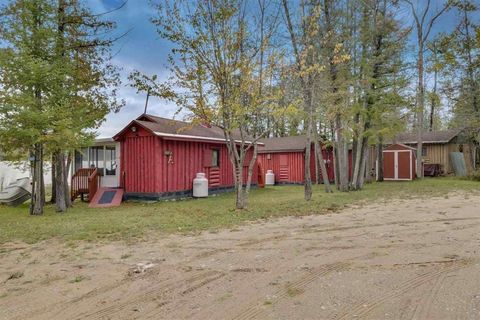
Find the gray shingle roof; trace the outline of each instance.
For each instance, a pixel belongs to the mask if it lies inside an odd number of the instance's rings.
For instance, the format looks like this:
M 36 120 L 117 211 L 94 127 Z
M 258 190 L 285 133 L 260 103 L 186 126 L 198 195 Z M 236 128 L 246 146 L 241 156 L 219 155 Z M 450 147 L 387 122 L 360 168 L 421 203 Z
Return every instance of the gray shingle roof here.
M 440 144 L 444 143 L 448 143 L 458 135 L 462 130 L 460 129 L 450 129 L 452 130 L 436 131 L 427 131 L 422 134 L 423 139 L 423 143 Z M 417 132 L 412 132 L 410 133 L 400 133 L 393 139 L 392 143 L 413 144 L 417 143 Z
M 265 138 L 260 140 L 260 142 L 264 143 L 264 147 L 259 147 L 259 153 L 280 152 L 300 152 L 305 150 L 306 144 L 306 136 L 288 136 L 290 137 L 285 137 Z
M 126 127 L 129 127 L 133 122 L 143 127 L 152 132 L 157 136 L 174 138 L 206 140 L 225 141 L 224 131 L 220 127 L 214 126 L 209 126 L 182 121 L 164 118 L 146 114 L 139 117 Z M 235 140 L 241 140 L 241 136 L 238 132 L 234 132 L 232 135 Z M 126 129 L 124 129 L 114 137 L 114 138 L 120 135 Z M 245 141 L 251 141 L 251 138 L 245 137 Z

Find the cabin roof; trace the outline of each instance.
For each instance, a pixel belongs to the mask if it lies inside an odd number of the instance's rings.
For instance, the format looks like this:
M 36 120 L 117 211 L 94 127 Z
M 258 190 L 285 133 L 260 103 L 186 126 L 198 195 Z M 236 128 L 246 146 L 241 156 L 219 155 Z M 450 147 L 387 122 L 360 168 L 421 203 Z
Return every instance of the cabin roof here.
M 463 129 L 450 129 L 452 130 L 434 131 L 427 131 L 422 133 L 423 139 L 423 144 L 444 144 L 448 143 L 458 136 Z M 412 132 L 410 133 L 400 133 L 393 139 L 392 143 L 411 144 L 417 144 L 417 132 Z
M 147 114 L 143 114 L 134 120 L 121 131 L 114 136 L 115 141 L 125 132 L 125 130 L 135 124 L 139 125 L 157 136 L 166 138 L 188 140 L 199 140 L 225 142 L 225 138 L 223 130 L 219 127 L 212 125 L 205 125 L 160 117 Z M 231 135 L 235 140 L 240 141 L 242 140 L 241 136 L 239 132 L 235 132 Z M 249 142 L 253 139 L 249 137 L 245 137 L 246 142 Z
M 269 138 L 265 138 L 260 140 L 264 145 L 264 147 L 259 148 L 259 153 L 263 153 L 286 152 L 304 152 L 306 145 L 306 136 L 303 135 L 299 136 L 277 137 Z

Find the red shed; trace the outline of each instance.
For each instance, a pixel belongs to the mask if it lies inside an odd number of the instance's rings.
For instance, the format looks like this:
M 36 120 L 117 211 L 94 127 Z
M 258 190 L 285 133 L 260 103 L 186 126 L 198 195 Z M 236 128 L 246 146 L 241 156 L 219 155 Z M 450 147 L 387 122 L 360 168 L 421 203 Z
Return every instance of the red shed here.
M 191 123 L 163 118 L 145 114 L 134 120 L 113 138 L 121 143 L 121 184 L 124 189 L 126 199 L 165 199 L 192 195 L 193 180 L 199 172 L 205 173 L 209 183 L 209 190 L 213 193 L 234 188 L 234 182 L 231 165 L 223 132 L 220 128 L 213 126 L 196 125 Z M 258 173 L 256 167 L 252 180 L 252 184 L 257 184 Z M 244 174 L 244 182 L 247 177 L 247 171 L 250 154 L 246 160 Z
M 416 176 L 416 156 L 415 149 L 406 145 L 402 144 L 394 144 L 384 149 L 383 154 L 383 160 L 384 180 L 413 180 Z
M 306 136 L 291 136 L 289 137 L 281 137 L 262 139 L 264 146 L 259 148 L 258 157 L 258 162 L 265 173 L 268 170 L 273 170 L 275 177 L 275 182 L 281 184 L 301 184 L 304 182 L 305 166 L 305 154 Z M 333 182 L 334 178 L 333 153 L 323 149 L 322 151 L 328 174 L 329 180 Z M 310 167 L 312 180 L 314 182 L 316 173 L 315 162 L 314 147 L 312 143 Z

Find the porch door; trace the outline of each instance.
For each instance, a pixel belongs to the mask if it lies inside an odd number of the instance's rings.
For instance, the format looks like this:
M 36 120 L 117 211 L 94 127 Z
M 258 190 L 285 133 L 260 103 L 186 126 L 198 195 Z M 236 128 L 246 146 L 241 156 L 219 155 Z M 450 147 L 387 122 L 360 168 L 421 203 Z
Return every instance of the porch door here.
M 119 187 L 120 177 L 120 170 L 119 166 L 120 160 L 119 153 L 119 145 L 106 145 L 104 149 L 104 175 L 101 180 L 101 185 L 104 187 Z

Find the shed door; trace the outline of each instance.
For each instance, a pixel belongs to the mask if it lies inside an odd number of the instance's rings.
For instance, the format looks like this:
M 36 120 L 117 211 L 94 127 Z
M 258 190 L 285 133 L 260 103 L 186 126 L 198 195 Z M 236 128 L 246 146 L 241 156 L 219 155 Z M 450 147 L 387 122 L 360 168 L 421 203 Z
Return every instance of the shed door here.
M 384 157 L 384 165 L 383 163 L 384 169 L 384 178 L 389 179 L 395 179 L 395 158 L 396 152 L 385 152 L 383 153 Z
M 289 174 L 288 155 L 284 154 L 281 154 L 279 157 L 279 181 L 288 181 L 289 179 Z
M 397 159 L 397 178 L 400 179 L 411 179 L 411 152 L 409 151 L 397 151 L 396 154 L 398 158 Z

